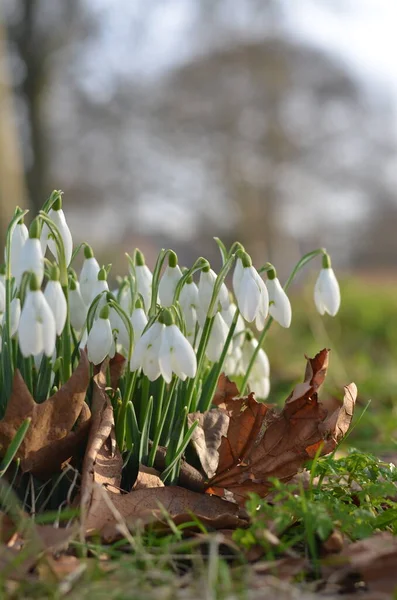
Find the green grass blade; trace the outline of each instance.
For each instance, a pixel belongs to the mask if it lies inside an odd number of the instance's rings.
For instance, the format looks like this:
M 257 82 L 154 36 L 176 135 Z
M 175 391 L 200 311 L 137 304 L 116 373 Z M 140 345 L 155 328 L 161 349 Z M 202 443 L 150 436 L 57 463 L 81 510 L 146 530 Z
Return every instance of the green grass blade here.
M 18 450 L 28 430 L 31 423 L 31 418 L 29 417 L 23 421 L 13 439 L 7 450 L 5 455 L 0 465 L 0 477 L 4 475 L 10 465 Z

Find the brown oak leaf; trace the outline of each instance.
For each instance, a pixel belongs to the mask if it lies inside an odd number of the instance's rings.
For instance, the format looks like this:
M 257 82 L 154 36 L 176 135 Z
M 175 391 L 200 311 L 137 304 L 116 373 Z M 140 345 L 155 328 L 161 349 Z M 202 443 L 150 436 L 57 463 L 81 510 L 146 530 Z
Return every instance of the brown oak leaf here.
M 89 365 L 86 353 L 82 352 L 79 364 L 68 381 L 52 396 L 40 404 L 36 403 L 30 393 L 19 371 L 15 371 L 11 396 L 8 402 L 5 414 L 0 423 L 0 453 L 4 453 L 12 440 L 19 427 L 27 417 L 31 417 L 31 424 L 15 457 L 21 459 L 21 469 L 25 472 L 31 472 L 39 477 L 48 476 L 60 469 L 63 462 L 70 458 L 81 441 L 87 434 L 87 422 L 90 417 L 90 411 L 84 402 L 87 388 L 89 383 Z M 81 414 L 77 430 L 71 431 Z
M 345 388 L 345 396 L 342 405 L 330 412 L 325 405 L 318 402 L 317 393 L 325 378 L 328 362 L 329 350 L 322 350 L 312 359 L 308 359 L 304 382 L 297 385 L 286 401 L 281 412 L 265 404 L 256 402 L 253 394 L 241 399 L 228 398 L 223 405 L 230 418 L 227 436 L 223 438 L 219 451 L 219 463 L 216 475 L 208 482 L 207 493 L 229 498 L 230 492 L 238 503 L 243 504 L 251 491 L 265 497 L 270 488 L 269 477 L 275 477 L 285 482 L 293 477 L 309 458 L 314 456 L 318 450 L 322 455 L 332 451 L 350 426 L 357 390 L 355 385 L 351 384 Z

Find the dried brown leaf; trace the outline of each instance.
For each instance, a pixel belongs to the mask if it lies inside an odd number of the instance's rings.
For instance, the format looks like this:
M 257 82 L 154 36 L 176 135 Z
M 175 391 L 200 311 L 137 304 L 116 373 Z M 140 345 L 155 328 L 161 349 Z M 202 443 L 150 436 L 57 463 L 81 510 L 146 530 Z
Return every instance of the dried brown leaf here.
M 284 409 L 279 413 L 274 409 L 264 404 L 256 402 L 252 393 L 246 398 L 224 400 L 224 408 L 231 417 L 227 437 L 223 438 L 219 451 L 220 457 L 217 472 L 208 485 L 207 493 L 223 496 L 227 493 L 232 493 L 236 501 L 243 505 L 249 492 L 254 492 L 263 497 L 269 492 L 269 477 L 275 477 L 284 481 L 291 479 L 310 457 L 319 451 L 323 454 L 332 451 L 350 426 L 357 389 L 353 383 L 345 388 L 345 397 L 342 405 L 329 414 L 326 407 L 318 402 L 317 392 L 324 380 L 328 363 L 328 350 L 323 350 L 312 359 L 308 359 L 304 383 L 297 385 L 286 401 Z
M 62 463 L 70 457 L 79 441 L 79 433 L 71 434 L 69 441 L 67 438 L 83 409 L 86 392 L 89 382 L 89 363 L 86 355 L 83 351 L 78 366 L 68 381 L 62 386 L 60 390 L 41 404 L 37 404 L 32 397 L 19 371 L 14 373 L 13 389 L 3 418 L 0 422 L 0 452 L 4 453 L 22 423 L 27 417 L 31 417 L 32 422 L 18 451 L 16 457 L 21 459 L 21 467 L 24 472 L 29 471 L 39 476 L 44 473 L 48 474 L 60 469 Z
M 160 478 L 160 473 L 156 469 L 142 465 L 140 465 L 138 475 L 133 487 L 133 490 L 137 490 L 141 489 L 152 488 L 164 487 L 164 483 Z
M 212 403 L 215 406 L 219 408 L 225 408 L 225 404 L 230 400 L 239 396 L 239 391 L 235 383 L 230 380 L 223 372 L 219 378 Z
M 203 413 L 191 413 L 188 417 L 189 426 L 198 420 L 198 423 L 191 438 L 191 442 L 199 458 L 203 469 L 206 475 L 210 478 L 214 476 L 218 467 L 219 459 L 219 454 L 218 450 L 223 437 L 227 434 L 229 423 L 229 417 L 225 412 L 218 409 L 213 409 Z
M 132 527 L 139 522 L 149 523 L 165 519 L 160 509 L 165 509 L 169 516 L 178 523 L 192 519 L 192 513 L 207 525 L 216 528 L 234 528 L 240 525 L 245 525 L 246 521 L 241 518 L 239 508 L 236 504 L 227 502 L 222 499 L 194 492 L 180 487 L 174 486 L 133 490 L 127 494 L 115 494 L 97 486 L 94 491 L 92 507 L 86 525 L 88 532 L 102 532 L 106 526 L 106 538 L 109 542 L 109 531 L 119 531 L 117 526 L 122 525 Z

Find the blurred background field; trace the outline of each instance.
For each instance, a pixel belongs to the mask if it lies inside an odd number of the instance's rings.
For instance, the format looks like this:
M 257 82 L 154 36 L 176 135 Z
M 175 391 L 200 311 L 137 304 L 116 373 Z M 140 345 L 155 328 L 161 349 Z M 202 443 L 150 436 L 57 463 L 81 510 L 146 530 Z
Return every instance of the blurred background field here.
M 293 322 L 290 330 L 273 329 L 267 343 L 273 375 L 271 400 L 281 401 L 304 372 L 304 354 L 312 355 L 324 346 L 332 349 L 327 392 L 340 395 L 343 384 L 353 380 L 359 385 L 361 409 L 372 402 L 349 441 L 375 450 L 393 449 L 397 426 L 395 391 L 397 380 L 397 77 L 395 68 L 397 3 L 391 0 L 110 0 L 4 0 L 0 5 L 0 234 L 4 240 L 5 227 L 17 204 L 38 210 L 53 188 L 63 190 L 65 211 L 76 242 L 84 240 L 92 244 L 100 262 L 113 262 L 113 275 L 126 271 L 124 252 L 140 246 L 151 266 L 160 247 L 175 248 L 182 264 L 190 265 L 198 255 L 205 255 L 219 268 L 219 255 L 212 238 L 217 234 L 227 243 L 239 239 L 258 265 L 272 260 L 283 280 L 302 253 L 324 245 L 333 256 L 333 267 L 342 281 L 343 303 L 336 319 L 322 318 L 313 309 L 312 290 L 319 264 L 310 267 L 292 289 Z

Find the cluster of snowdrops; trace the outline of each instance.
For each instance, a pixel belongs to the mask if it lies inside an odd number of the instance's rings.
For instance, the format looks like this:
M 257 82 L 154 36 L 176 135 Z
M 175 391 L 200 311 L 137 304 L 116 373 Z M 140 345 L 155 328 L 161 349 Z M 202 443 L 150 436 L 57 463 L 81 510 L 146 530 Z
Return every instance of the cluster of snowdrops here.
M 325 249 L 316 250 L 301 258 L 283 289 L 273 265 L 267 263 L 257 269 L 241 244 L 236 242 L 229 250 L 216 238 L 222 258 L 222 266 L 217 275 L 206 258 L 199 257 L 191 268 L 181 268 L 173 250 L 161 250 L 152 273 L 138 248 L 127 257 L 128 273 L 123 277 L 113 277 L 111 265 L 100 266 L 89 244 L 82 243 L 74 250 L 72 236 L 63 211 L 61 193 L 54 191 L 28 229 L 23 220 L 27 212 L 17 209 L 8 229 L 4 265 L 0 278 L 1 345 L 1 409 L 3 413 L 12 390 L 14 372 L 18 367 L 35 401 L 42 402 L 68 380 L 79 361 L 81 351 L 86 350 L 90 364 L 97 365 L 117 354 L 124 357 L 126 366 L 118 388 L 112 395 L 118 442 L 121 450 L 132 450 L 144 430 L 151 441 L 145 450 L 140 443 L 140 457 L 150 464 L 159 443 L 168 445 L 168 464 L 170 474 L 193 432 L 187 421 L 188 413 L 208 410 L 221 372 L 239 378 L 242 395 L 248 388 L 261 400 L 269 395 L 269 362 L 262 345 L 272 321 L 277 321 L 283 328 L 291 325 L 291 305 L 286 292 L 296 273 L 309 261 L 316 257 L 322 258 L 322 266 L 314 290 L 315 305 L 320 313 L 336 314 L 340 304 L 339 287 Z M 76 256 L 82 253 L 84 257 L 79 276 L 73 268 Z M 227 288 L 225 281 L 230 274 L 231 289 Z

